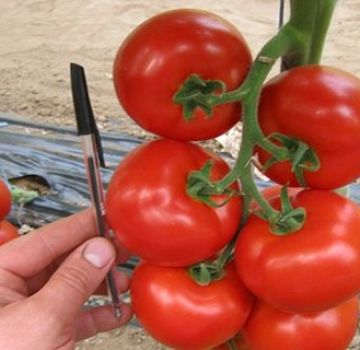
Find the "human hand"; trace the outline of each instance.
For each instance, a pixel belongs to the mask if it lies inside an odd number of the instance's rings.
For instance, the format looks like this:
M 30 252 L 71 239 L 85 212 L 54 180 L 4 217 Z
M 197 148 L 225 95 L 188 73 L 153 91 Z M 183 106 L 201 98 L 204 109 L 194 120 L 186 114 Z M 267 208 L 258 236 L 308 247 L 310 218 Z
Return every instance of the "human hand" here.
M 111 305 L 103 306 L 83 311 L 82 306 L 97 288 L 104 290 L 101 284 L 115 259 L 115 248 L 104 238 L 96 237 L 95 221 L 91 210 L 87 210 L 51 224 L 11 241 L 0 247 L 0 349 L 19 350 L 73 350 L 76 341 L 92 336 L 99 332 L 113 329 L 126 323 L 131 317 L 130 307 L 124 303 L 121 308 L 122 314 L 118 319 L 114 317 Z M 119 292 L 125 292 L 128 287 L 128 277 L 122 273 L 116 273 L 115 277 Z

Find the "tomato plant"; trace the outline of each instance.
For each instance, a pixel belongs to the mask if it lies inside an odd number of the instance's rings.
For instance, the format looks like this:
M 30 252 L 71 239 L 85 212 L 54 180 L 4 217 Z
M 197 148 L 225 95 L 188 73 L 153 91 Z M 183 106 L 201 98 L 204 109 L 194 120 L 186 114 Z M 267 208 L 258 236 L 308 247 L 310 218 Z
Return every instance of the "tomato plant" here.
M 145 330 L 156 339 L 172 348 L 186 350 L 199 350 L 211 348 L 220 344 L 231 338 L 241 329 L 249 314 L 253 303 L 253 298 L 243 285 L 237 275 L 233 263 L 227 266 L 225 276 L 221 279 L 213 282 L 207 286 L 200 286 L 193 281 L 186 268 L 173 268 L 156 266 L 144 263 L 137 267 L 131 281 L 130 290 L 134 313 Z
M 228 165 L 218 156 L 205 150 L 198 145 L 167 139 L 163 139 L 146 143 L 127 155 L 112 176 L 106 196 L 106 215 L 110 226 L 115 232 L 120 242 L 131 252 L 150 262 L 163 265 L 180 266 L 189 265 L 211 257 L 220 249 L 229 242 L 236 232 L 240 222 L 241 210 L 241 200 L 239 196 L 234 197 L 221 207 L 211 207 L 189 196 L 186 190 L 187 178 L 190 172 L 202 168 L 207 161 L 211 160 L 214 164 L 211 170 L 211 177 L 215 179 L 219 178 L 229 170 Z M 217 196 L 216 201 L 225 201 Z
M 320 169 L 312 172 L 305 170 L 304 174 L 306 185 L 313 188 L 330 189 L 338 188 L 348 184 L 360 177 L 360 153 L 358 149 L 358 143 L 360 139 L 360 80 L 348 73 L 338 69 L 315 65 L 294 68 L 279 75 L 266 84 L 262 92 L 259 110 L 259 121 L 264 132 L 268 136 L 274 133 L 281 133 L 301 140 L 314 149 L 320 160 Z M 299 186 L 289 162 L 283 161 L 269 167 L 264 173 L 273 180 L 281 184 L 288 184 L 292 186 Z M 264 165 L 271 156 L 259 147 L 258 153 L 260 162 Z
M 242 230 L 235 249 L 235 259 L 238 272 L 249 289 L 259 298 L 280 309 L 295 312 L 303 312 L 318 311 L 330 308 L 360 292 L 360 276 L 358 272 L 360 268 L 360 209 L 358 205 L 349 200 L 330 191 L 314 190 L 304 190 L 293 197 L 292 202 L 295 208 L 300 206 L 306 209 L 307 216 L 304 226 L 296 232 L 284 236 L 276 235 L 270 232 L 268 223 L 255 215 L 251 216 Z
M 251 56 L 248 47 L 239 31 L 231 24 L 218 16 L 204 11 L 185 9 L 179 9 L 159 14 L 151 18 L 136 28 L 127 38 L 118 50 L 114 63 L 113 74 L 115 88 L 119 101 L 130 117 L 146 130 L 161 136 L 181 140 L 202 140 L 216 137 L 228 130 L 240 119 L 241 109 L 239 102 L 219 106 L 214 109 L 212 115 L 208 116 L 200 109 L 196 109 L 195 113 L 190 121 L 184 119 L 182 108 L 172 100 L 176 92 L 190 74 L 196 74 L 205 79 L 220 80 L 226 84 L 227 89 L 234 89 L 240 85 L 249 69 L 251 61 Z
M 4 219 L 9 213 L 11 208 L 11 194 L 7 186 L 4 181 L 0 179 L 0 220 Z
M 170 11 L 151 18 L 138 27 L 125 41 L 118 51 L 114 64 L 114 84 L 119 101 L 130 116 L 146 130 L 167 138 L 147 143 L 128 155 L 113 174 L 106 197 L 106 217 L 122 245 L 146 261 L 136 268 L 131 285 L 133 308 L 140 322 L 154 338 L 175 349 L 197 349 L 247 347 L 245 343 L 233 337 L 240 332 L 251 308 L 251 291 L 260 299 L 245 328 L 250 350 L 309 349 L 343 350 L 354 333 L 358 304 L 353 297 L 360 292 L 360 209 L 355 203 L 327 190 L 342 187 L 360 176 L 360 153 L 356 150 L 360 132 L 360 83 L 356 78 L 338 69 L 319 66 L 325 37 L 336 0 L 292 1 L 290 5 L 290 20 L 265 44 L 252 63 L 248 49 L 239 32 L 221 19 L 207 12 L 191 10 Z M 238 157 L 231 169 L 219 158 L 196 145 L 179 142 L 212 138 L 229 129 L 241 118 L 243 125 Z M 291 188 L 288 192 L 277 187 L 260 192 L 253 177 L 252 156 L 257 153 L 264 172 L 272 179 Z M 279 58 L 284 72 L 264 86 L 267 76 Z M 234 276 L 233 256 L 238 276 Z M 241 185 L 241 198 L 238 189 L 238 181 Z M 314 188 L 301 190 L 298 186 Z M 250 291 L 246 291 L 240 279 Z
M 356 332 L 358 322 L 359 310 L 359 305 L 358 298 L 355 297 L 331 309 L 319 313 L 296 314 L 288 313 L 280 311 L 269 305 L 261 301 L 257 301 L 245 326 L 243 332 L 250 349 L 255 350 L 317 350 L 321 349 L 332 350 L 343 350 L 347 348 Z
M 0 221 L 0 246 L 8 241 L 9 241 L 18 237 L 18 232 L 17 228 L 13 225 L 7 220 L 3 219 L 5 220 Z

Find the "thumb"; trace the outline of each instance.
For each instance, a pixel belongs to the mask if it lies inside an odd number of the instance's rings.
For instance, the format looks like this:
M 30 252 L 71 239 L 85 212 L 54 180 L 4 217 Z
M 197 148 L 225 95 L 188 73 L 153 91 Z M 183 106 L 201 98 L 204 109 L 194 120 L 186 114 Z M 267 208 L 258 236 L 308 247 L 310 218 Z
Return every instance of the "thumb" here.
M 83 305 L 105 278 L 107 273 L 115 260 L 115 249 L 108 240 L 98 237 L 89 240 L 74 250 L 53 275 L 46 285 L 42 289 L 39 293 L 40 298 L 47 304 L 45 307 L 65 322 L 74 319 L 78 314 Z

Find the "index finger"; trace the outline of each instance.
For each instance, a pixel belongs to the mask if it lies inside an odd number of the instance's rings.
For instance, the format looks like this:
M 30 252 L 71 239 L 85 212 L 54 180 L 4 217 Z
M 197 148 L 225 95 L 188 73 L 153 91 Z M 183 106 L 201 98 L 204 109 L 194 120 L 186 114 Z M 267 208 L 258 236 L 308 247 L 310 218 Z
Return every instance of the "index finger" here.
M 88 209 L 52 223 L 9 242 L 0 248 L 0 267 L 12 272 L 23 278 L 28 278 L 40 272 L 57 258 L 66 253 L 71 251 L 80 244 L 90 238 L 96 236 L 96 225 L 93 210 Z

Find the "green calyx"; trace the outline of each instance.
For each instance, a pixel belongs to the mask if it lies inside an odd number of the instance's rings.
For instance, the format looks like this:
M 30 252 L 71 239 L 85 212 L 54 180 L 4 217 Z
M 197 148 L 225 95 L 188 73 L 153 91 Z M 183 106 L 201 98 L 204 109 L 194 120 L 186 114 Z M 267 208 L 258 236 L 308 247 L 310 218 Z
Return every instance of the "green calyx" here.
M 263 171 L 265 171 L 271 167 L 271 166 L 280 161 L 289 161 L 292 166 L 291 170 L 295 175 L 298 182 L 302 187 L 306 187 L 306 182 L 304 176 L 304 171 L 308 171 L 313 172 L 319 170 L 320 166 L 320 161 L 314 149 L 312 148 L 304 142 L 296 138 L 292 137 L 279 133 L 274 133 L 269 136 L 269 139 L 280 142 L 283 147 L 287 149 L 287 154 L 284 159 L 280 159 L 274 156 L 273 156 L 265 163 L 263 167 Z
M 225 83 L 217 80 L 203 80 L 197 74 L 192 74 L 187 79 L 179 90 L 174 94 L 173 101 L 177 104 L 183 106 L 183 113 L 185 120 L 189 121 L 193 118 L 193 114 L 196 108 L 201 108 L 209 118 L 212 116 L 213 108 L 217 100 L 219 95 L 223 94 L 226 88 Z
M 217 187 L 215 182 L 210 180 L 210 176 L 211 170 L 214 164 L 212 160 L 206 162 L 204 166 L 199 170 L 190 172 L 188 176 L 187 183 L 187 194 L 192 198 L 208 205 L 211 207 L 217 208 L 222 206 L 226 204 L 232 197 L 239 194 L 238 192 L 232 189 L 228 188 L 222 190 Z M 222 200 L 218 201 L 213 199 L 215 195 L 215 199 L 216 198 L 222 197 Z
M 189 272 L 191 277 L 198 285 L 205 286 L 209 285 L 212 281 L 221 279 L 225 275 L 224 267 L 219 264 L 215 262 L 202 262 L 189 268 Z
M 211 261 L 204 261 L 190 267 L 189 269 L 189 273 L 192 279 L 199 285 L 204 286 L 209 285 L 213 281 L 222 279 L 225 275 L 225 267 L 233 258 L 233 253 L 235 245 L 237 238 L 236 234 L 232 240 L 215 260 Z
M 261 210 L 254 213 L 263 219 L 269 221 L 270 229 L 273 234 L 283 236 L 297 231 L 301 229 L 305 223 L 306 217 L 306 213 L 305 209 L 301 207 L 297 208 L 293 208 L 289 195 L 287 186 L 284 186 L 281 191 L 281 210 L 275 213 L 276 215 L 269 216 Z

